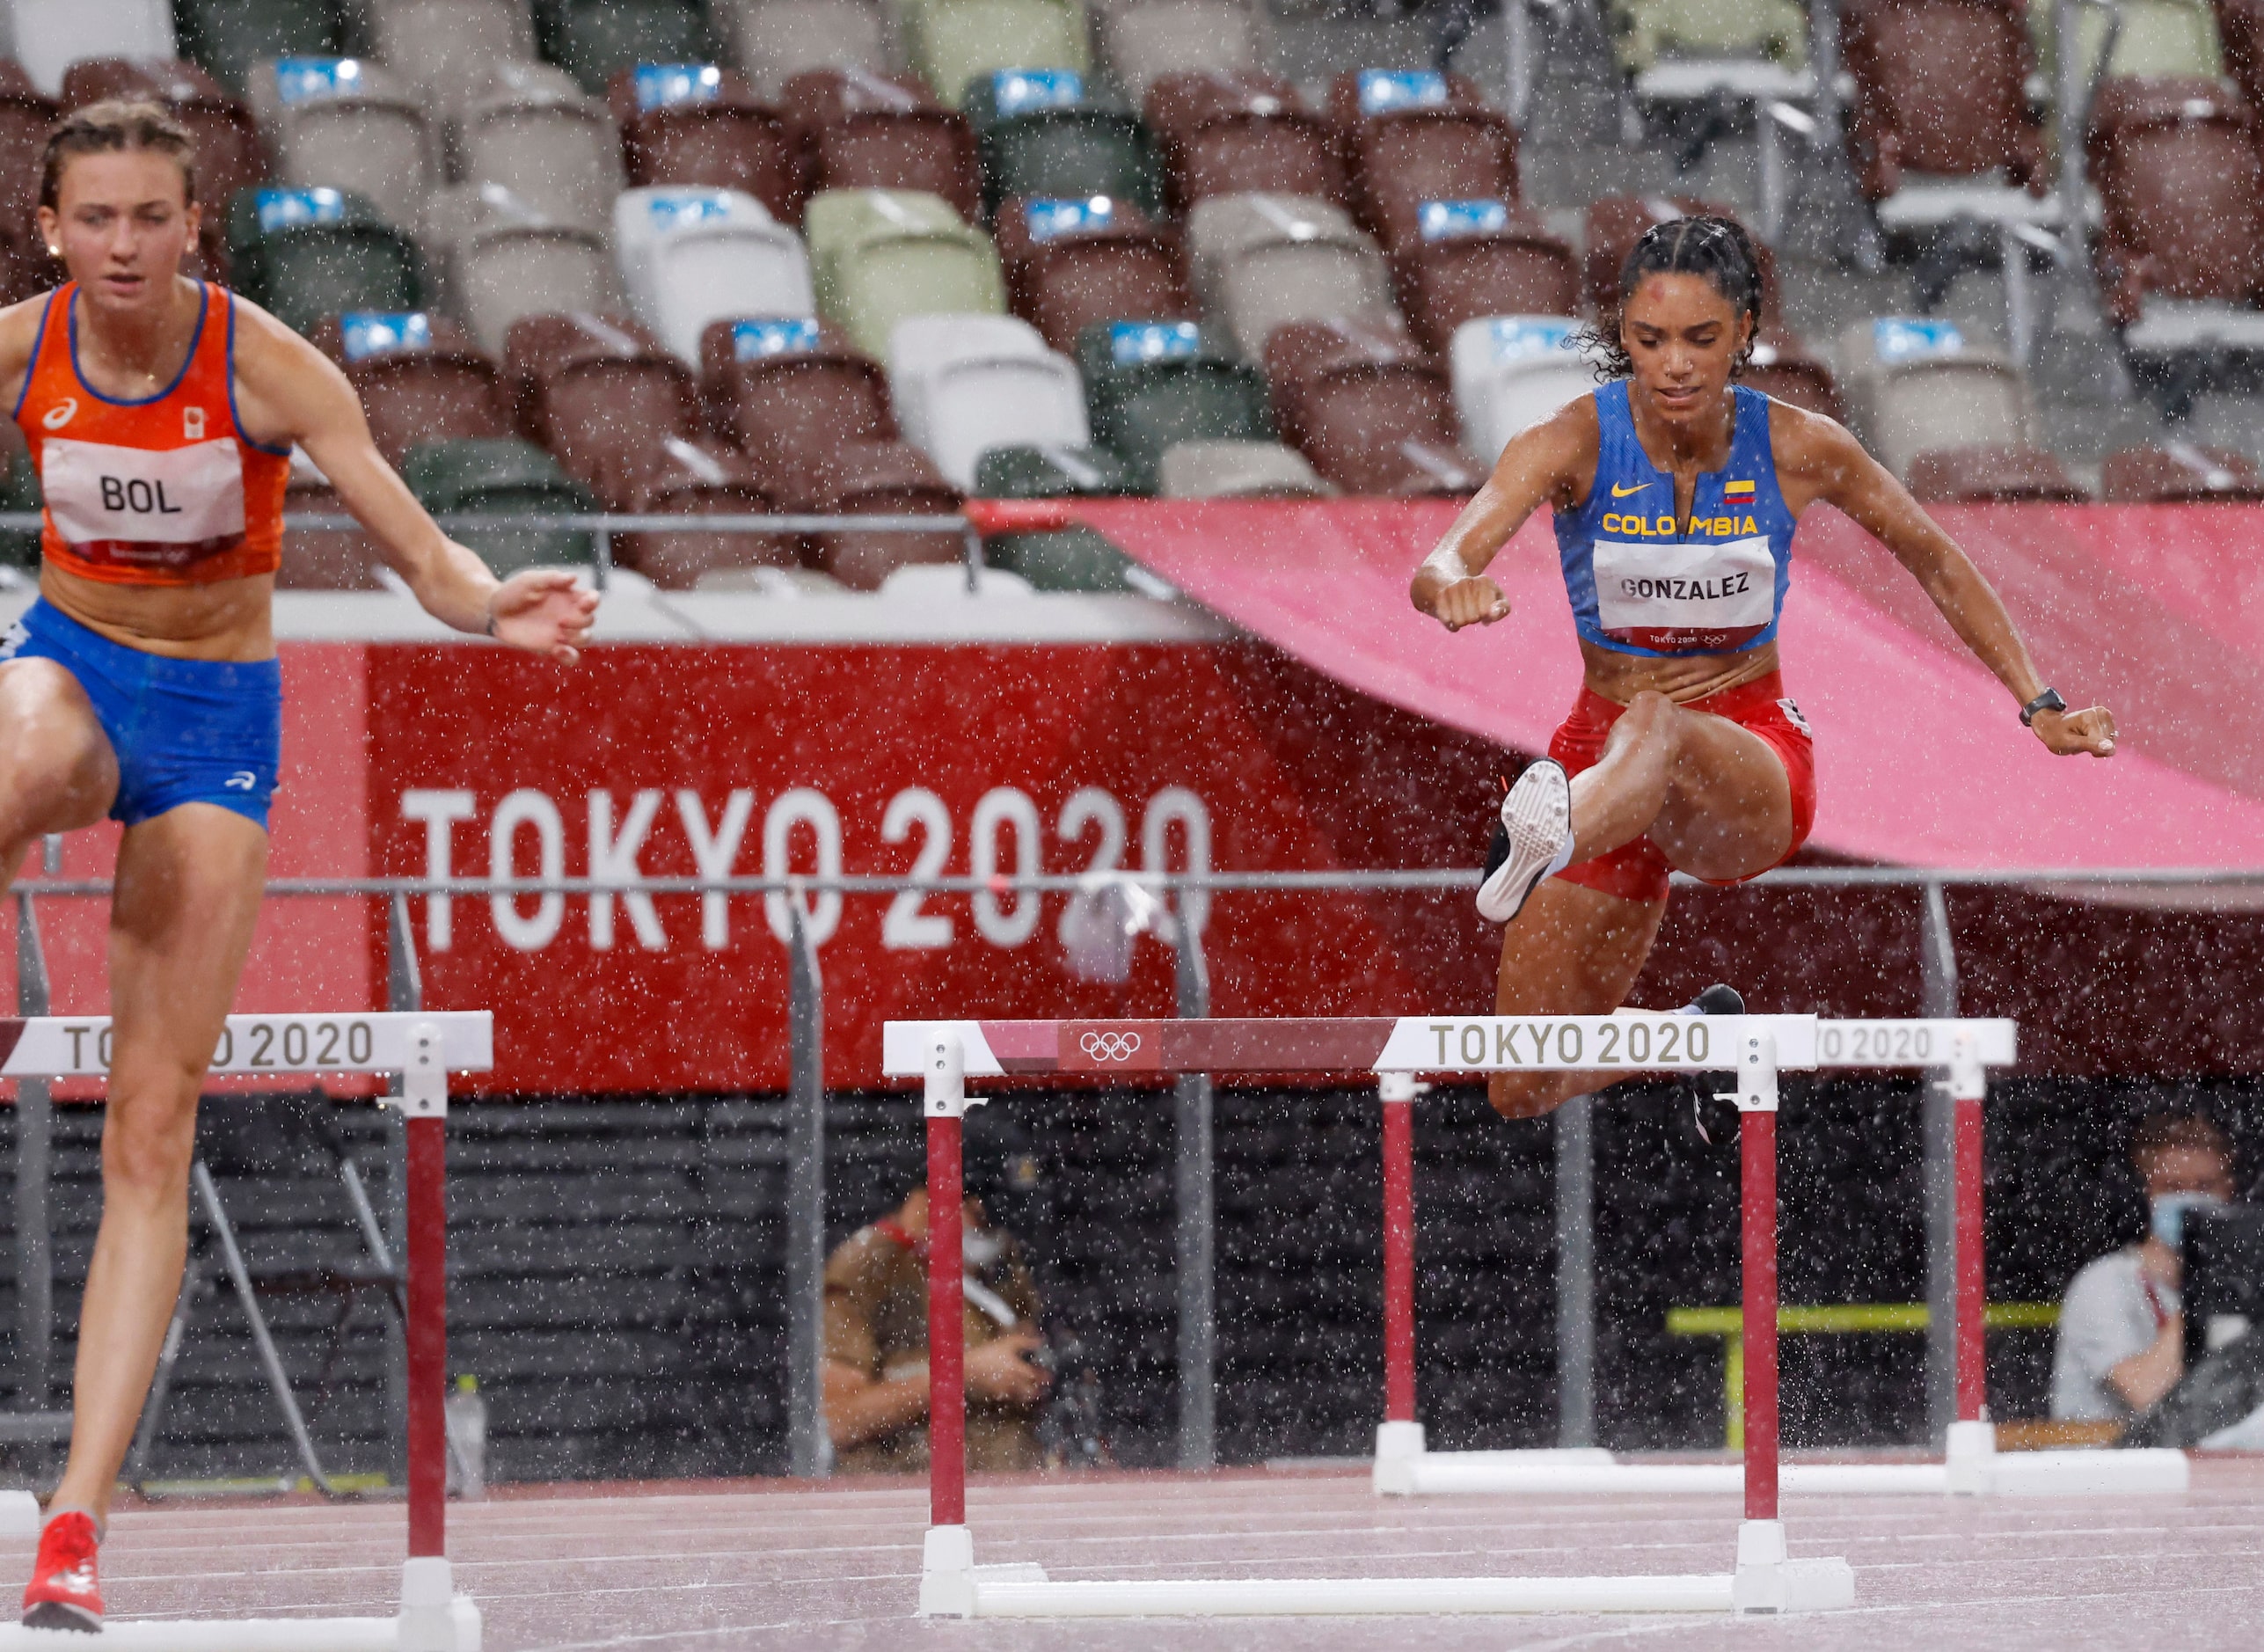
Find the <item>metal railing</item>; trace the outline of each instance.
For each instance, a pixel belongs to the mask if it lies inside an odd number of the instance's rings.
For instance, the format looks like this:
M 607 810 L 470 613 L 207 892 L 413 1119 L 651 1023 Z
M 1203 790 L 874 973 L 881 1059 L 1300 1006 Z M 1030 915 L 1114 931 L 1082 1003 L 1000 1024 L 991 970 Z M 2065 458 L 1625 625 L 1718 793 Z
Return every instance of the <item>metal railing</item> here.
M 785 895 L 789 932 L 786 1290 L 789 1295 L 789 1461 L 795 1474 L 821 1475 L 830 1461 L 821 1396 L 825 1214 L 824 990 L 817 945 L 807 919 L 809 895 L 1070 894 L 1092 887 L 1089 874 L 918 877 L 848 874 L 709 878 L 291 878 L 271 880 L 266 892 L 280 898 L 381 898 L 387 906 L 387 1008 L 421 1009 L 422 988 L 409 901 L 433 896 Z M 2078 888 L 2199 889 L 2264 887 L 2264 868 L 1949 869 L 1800 866 L 1777 869 L 1738 887 L 1749 890 L 1903 888 L 1921 896 L 1920 961 L 1922 1014 L 1949 1018 L 1958 1013 L 1957 961 L 1945 893 L 1951 888 L 2024 888 L 2056 899 Z M 1205 1467 L 1215 1460 L 1216 1329 L 1212 1087 L 1207 1076 L 1181 1075 L 1173 1085 L 1179 1464 Z M 45 1082 L 21 1080 L 17 1105 L 18 1405 L 30 1410 L 0 1414 L 0 1441 L 65 1438 L 69 1418 L 51 1412 L 52 1239 L 47 1190 L 53 1107 Z M 1557 1363 L 1562 1444 L 1595 1444 L 1592 1106 L 1583 1096 L 1554 1114 L 1558 1254 Z M 1950 1107 L 1942 1086 L 1927 1085 L 1924 1122 L 1929 1301 L 1933 1312 L 1927 1357 L 1929 1415 L 1939 1427 L 1954 1415 L 1954 1207 Z M 1457 867 L 1399 869 L 1111 874 L 1165 896 L 1258 892 L 1440 895 L 1474 889 L 1480 874 Z M 110 881 L 47 876 L 16 884 L 18 1013 L 48 1013 L 49 985 L 35 906 L 39 900 L 107 897 Z M 1173 923 L 1157 939 L 1174 950 L 1174 1013 L 1190 1019 L 1210 1012 L 1208 969 L 1199 925 Z

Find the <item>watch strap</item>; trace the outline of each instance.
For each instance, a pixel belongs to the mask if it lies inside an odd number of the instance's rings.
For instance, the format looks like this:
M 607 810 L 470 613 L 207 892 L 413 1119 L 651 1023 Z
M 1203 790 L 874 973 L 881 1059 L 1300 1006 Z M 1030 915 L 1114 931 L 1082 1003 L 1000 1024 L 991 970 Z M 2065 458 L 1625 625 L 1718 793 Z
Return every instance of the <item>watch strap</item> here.
M 2019 713 L 2022 725 L 2032 727 L 2034 718 L 2038 713 L 2045 711 L 2063 712 L 2067 709 L 2066 702 L 2055 688 L 2048 687 L 2024 706 Z

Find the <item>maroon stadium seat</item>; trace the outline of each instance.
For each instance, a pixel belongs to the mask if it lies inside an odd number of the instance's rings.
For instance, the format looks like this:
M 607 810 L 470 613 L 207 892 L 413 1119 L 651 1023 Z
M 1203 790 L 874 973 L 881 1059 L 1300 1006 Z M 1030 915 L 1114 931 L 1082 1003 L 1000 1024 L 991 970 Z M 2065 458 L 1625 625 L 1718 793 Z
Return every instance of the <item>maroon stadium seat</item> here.
M 695 437 L 704 433 L 704 413 L 693 374 L 634 319 L 616 315 L 552 314 L 521 318 L 511 325 L 506 339 L 506 369 L 523 430 L 553 453 L 571 475 L 596 490 L 610 509 L 624 509 L 638 479 L 638 467 L 666 435 Z
M 2252 107 L 2264 108 L 2264 0 L 2215 0 L 2214 5 L 2226 69 Z
M 926 191 L 940 195 L 970 223 L 977 216 L 981 198 L 975 137 L 966 116 L 939 105 L 922 83 L 911 76 L 883 76 L 856 69 L 829 69 L 800 73 L 786 81 L 780 99 L 785 118 L 802 149 L 807 189 L 875 188 Z
M 1130 201 L 1096 200 L 1075 203 L 1031 202 L 1016 198 L 1002 203 L 994 229 L 1007 281 L 1011 309 L 1038 328 L 1050 347 L 1073 355 L 1078 334 L 1088 325 L 1113 320 L 1191 320 L 1196 315 L 1179 237 L 1166 227 L 1151 224 Z
M 2117 77 L 2104 82 L 2092 110 L 2086 149 L 2104 211 L 2096 263 L 2114 318 L 2125 324 L 2136 320 L 2147 295 L 2253 303 L 2264 297 L 2264 160 L 2259 154 L 2260 121 L 2251 106 L 2212 80 Z
M 1285 440 L 1304 452 L 1322 478 L 1353 493 L 1408 495 L 1457 495 L 1474 491 L 1484 477 L 1461 451 L 1449 376 L 1396 319 L 1289 322 L 1268 334 L 1266 364 L 1273 405 Z
M 1401 308 L 1420 343 L 1435 355 L 1447 351 L 1457 326 L 1472 319 L 1497 315 L 1577 315 L 1582 297 L 1579 265 L 1571 246 L 1548 230 L 1537 214 L 1515 202 L 1434 202 L 1415 238 L 1390 257 Z
M 881 365 L 856 349 L 832 323 L 805 323 L 724 320 L 710 324 L 702 336 L 702 380 L 713 421 L 749 457 L 763 490 L 775 499 L 794 486 L 783 479 L 813 450 L 821 452 L 854 442 L 890 441 L 898 436 Z
M 627 178 L 631 186 L 681 185 L 737 189 L 760 201 L 782 223 L 799 223 L 803 198 L 803 159 L 798 142 L 778 111 L 761 100 L 743 74 L 722 68 L 707 96 L 640 108 L 638 70 L 624 70 L 615 76 L 609 88 L 609 102 L 621 127 Z
M 661 439 L 651 452 L 637 457 L 624 508 L 636 513 L 698 516 L 769 514 L 771 503 L 756 479 L 755 467 L 744 454 L 712 440 L 670 436 Z M 723 570 L 760 567 L 793 568 L 800 565 L 798 541 L 792 536 L 699 531 L 688 526 L 684 530 L 622 533 L 614 543 L 619 562 L 667 589 L 691 589 L 705 574 Z
M 2101 493 L 2106 501 L 2118 503 L 2188 503 L 2264 501 L 2264 472 L 2245 456 L 2227 450 L 2174 442 L 2164 446 L 2132 448 L 2109 455 L 2101 464 Z
M 424 337 L 404 340 L 398 331 L 374 341 L 363 327 L 349 338 L 338 316 L 319 322 L 310 340 L 343 369 L 362 404 L 376 445 L 389 462 L 398 466 L 411 447 L 435 441 L 506 437 L 515 433 L 498 367 L 456 324 L 442 318 L 426 317 Z
M 58 113 L 55 103 L 40 92 L 20 66 L 10 60 L 0 59 L 0 242 L 45 255 L 35 224 L 46 136 Z
M 1329 121 L 1305 109 L 1289 81 L 1259 70 L 1238 69 L 1169 74 L 1151 83 L 1143 102 L 1143 117 L 1164 156 L 1167 198 L 1173 212 L 1183 213 L 1201 199 L 1222 194 L 1260 193 L 1312 197 L 1346 205 L 1348 198 L 1344 170 Z
M 1507 116 L 1487 104 L 1472 83 L 1459 75 L 1443 76 L 1443 102 L 1362 113 L 1362 72 L 1339 74 L 1331 88 L 1331 106 L 1351 175 L 1355 214 L 1387 250 L 1397 250 L 1419 238 L 1418 216 L 1424 201 L 1518 199 L 1517 135 Z
M 1741 380 L 1751 388 L 1791 405 L 1844 422 L 1847 413 L 1829 367 L 1789 332 L 1765 325 Z
M 2041 449 L 2015 446 L 1975 446 L 1918 454 L 1910 464 L 1910 488 L 1914 498 L 1925 502 L 2085 501 L 2090 495 L 2069 476 L 2056 457 Z
M 1842 57 L 1856 87 L 1850 119 L 1850 148 L 1866 198 L 1877 201 L 1896 192 L 1906 172 L 1965 177 L 2002 171 L 2012 181 L 2041 188 L 2046 144 L 2028 106 L 2025 84 L 2034 70 L 2033 52 L 2021 0 L 1851 0 L 1842 11 Z
M 964 539 L 957 517 L 962 498 L 923 451 L 902 441 L 850 442 L 807 455 L 787 472 L 776 502 L 785 511 L 841 515 L 938 515 L 949 519 L 936 534 L 844 530 L 815 535 L 809 559 L 814 566 L 855 590 L 875 590 L 888 574 L 902 567 L 956 563 L 964 557 Z
M 386 588 L 377 572 L 382 561 L 368 535 L 357 530 L 299 530 L 285 529 L 275 582 L 278 589 L 377 590 Z M 326 480 L 312 471 L 295 463 L 287 486 L 284 507 L 286 515 L 344 516 L 350 514 Z

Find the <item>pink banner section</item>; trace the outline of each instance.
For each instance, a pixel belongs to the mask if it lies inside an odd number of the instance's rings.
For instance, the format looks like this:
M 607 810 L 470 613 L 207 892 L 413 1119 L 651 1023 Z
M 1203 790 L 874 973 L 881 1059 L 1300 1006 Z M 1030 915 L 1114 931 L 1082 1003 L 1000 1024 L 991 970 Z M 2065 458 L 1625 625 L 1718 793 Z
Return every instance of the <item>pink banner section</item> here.
M 1813 846 L 1861 860 L 1961 868 L 2264 865 L 2264 605 L 2233 574 L 2264 562 L 2264 512 L 2216 507 L 2138 509 L 2015 506 L 1945 511 L 1942 519 L 2002 588 L 2046 674 L 2077 703 L 2114 703 L 2126 736 L 2114 761 L 2051 757 L 2019 725 L 2006 691 L 1958 645 L 1915 582 L 1866 534 L 1823 507 L 1801 529 L 1782 644 L 1787 684 L 1817 735 L 1821 800 Z M 1336 680 L 1397 705 L 1525 752 L 1539 752 L 1574 697 L 1581 674 L 1547 517 L 1529 523 L 1492 569 L 1515 608 L 1505 622 L 1451 635 L 1408 606 L 1407 581 L 1455 512 L 1451 503 L 1324 502 L 1080 503 L 1077 514 L 1194 597 Z

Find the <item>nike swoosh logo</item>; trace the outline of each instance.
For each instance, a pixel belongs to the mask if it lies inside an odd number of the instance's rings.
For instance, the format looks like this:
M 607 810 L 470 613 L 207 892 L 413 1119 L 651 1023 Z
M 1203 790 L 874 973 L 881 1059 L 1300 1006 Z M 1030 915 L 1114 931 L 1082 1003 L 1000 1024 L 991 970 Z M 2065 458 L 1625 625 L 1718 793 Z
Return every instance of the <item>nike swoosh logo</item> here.
M 1612 497 L 1617 500 L 1642 491 L 1654 484 L 1646 483 L 1630 486 L 1622 486 L 1614 483 L 1611 489 Z

